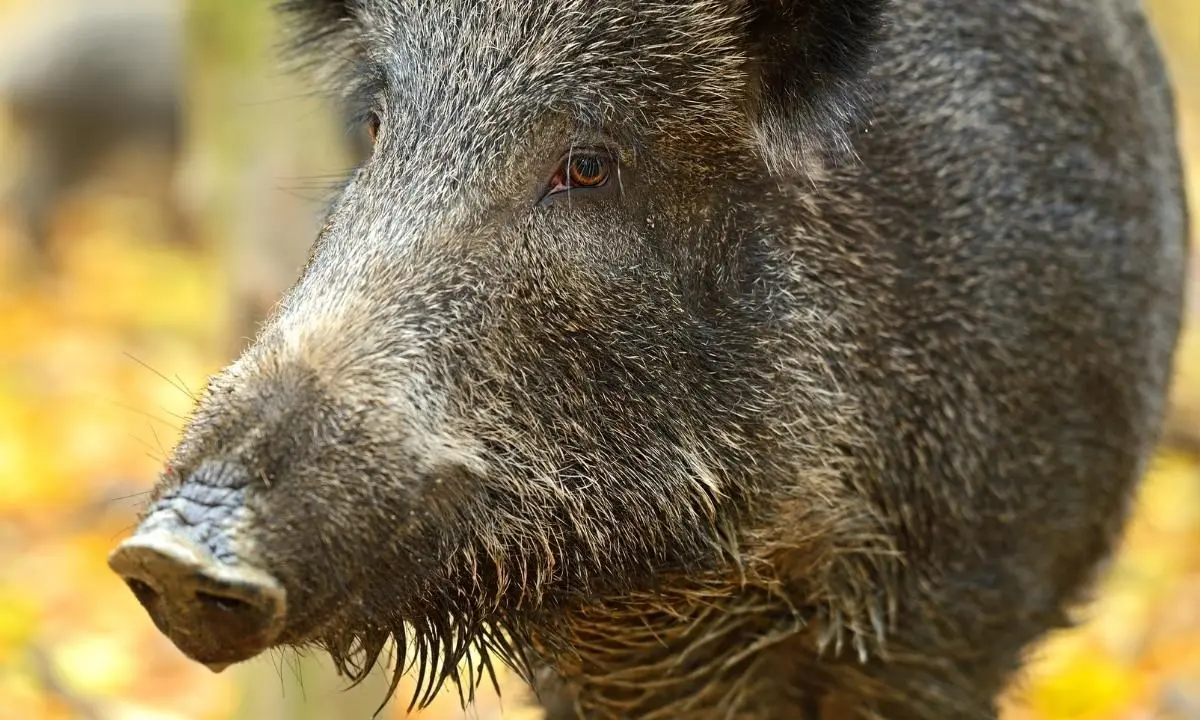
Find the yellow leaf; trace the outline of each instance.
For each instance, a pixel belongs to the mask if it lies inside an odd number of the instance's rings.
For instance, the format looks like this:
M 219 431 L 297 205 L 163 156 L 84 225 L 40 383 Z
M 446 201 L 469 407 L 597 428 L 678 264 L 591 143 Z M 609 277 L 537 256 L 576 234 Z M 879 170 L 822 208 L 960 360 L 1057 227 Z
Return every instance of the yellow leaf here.
M 26 672 L 11 671 L 13 672 L 0 672 L 0 718 L 13 718 L 47 720 L 64 716 L 49 698 L 45 697 L 36 679 Z
M 55 667 L 67 684 L 85 695 L 111 695 L 133 684 L 137 677 L 132 654 L 126 643 L 111 635 L 94 635 L 77 637 L 55 648 L 53 654 Z
M 39 609 L 34 599 L 11 588 L 0 586 L 0 667 L 10 664 L 36 635 L 39 622 Z
M 45 479 L 43 475 L 44 464 L 37 458 L 29 433 L 34 418 L 33 414 L 0 389 L 0 516 L 13 515 L 27 510 L 40 491 Z
M 1082 647 L 1056 673 L 1039 677 L 1031 683 L 1029 695 L 1031 706 L 1048 720 L 1085 720 L 1102 717 L 1129 704 L 1137 695 L 1138 683 L 1135 673 L 1100 652 L 1087 652 Z

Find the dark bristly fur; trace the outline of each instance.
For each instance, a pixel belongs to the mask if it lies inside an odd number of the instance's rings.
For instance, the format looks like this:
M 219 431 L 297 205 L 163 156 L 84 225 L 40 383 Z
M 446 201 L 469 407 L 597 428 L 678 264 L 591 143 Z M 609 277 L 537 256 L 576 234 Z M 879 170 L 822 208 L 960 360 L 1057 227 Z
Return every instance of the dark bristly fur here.
M 397 670 L 417 677 L 413 705 L 424 705 L 451 679 L 465 699 L 504 662 L 534 682 L 553 718 L 988 719 L 1029 644 L 1066 621 L 1118 537 L 1132 492 L 1156 441 L 1180 316 L 1186 225 L 1168 84 L 1135 0 L 906 0 L 288 0 L 282 7 L 316 79 L 380 124 L 376 145 L 333 209 L 302 277 L 251 347 L 208 386 L 154 499 L 157 507 L 212 458 L 241 465 L 248 484 L 233 547 L 287 589 L 287 618 L 275 645 L 320 645 L 350 678 L 361 678 L 395 638 Z M 560 157 L 601 146 L 618 158 L 610 186 L 537 202 Z

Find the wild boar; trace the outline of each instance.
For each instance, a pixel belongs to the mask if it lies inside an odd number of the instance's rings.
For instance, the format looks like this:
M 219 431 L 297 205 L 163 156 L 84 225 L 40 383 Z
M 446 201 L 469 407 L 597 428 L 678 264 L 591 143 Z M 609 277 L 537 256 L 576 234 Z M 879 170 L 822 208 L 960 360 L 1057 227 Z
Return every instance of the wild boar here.
M 1187 228 L 1169 85 L 1139 5 L 1132 0 L 1024 0 L 976 4 L 937 0 L 294 0 L 283 5 L 317 74 L 357 107 L 375 145 L 330 212 L 302 276 L 251 346 L 207 386 L 134 534 L 110 558 L 159 627 L 185 654 L 217 670 L 278 646 L 320 645 L 354 678 L 364 673 L 392 637 L 414 651 L 420 705 L 449 678 L 471 687 L 499 660 L 538 684 L 557 718 L 995 718 L 996 702 L 1031 643 L 1067 619 L 1113 548 L 1158 435 L 1180 319 Z

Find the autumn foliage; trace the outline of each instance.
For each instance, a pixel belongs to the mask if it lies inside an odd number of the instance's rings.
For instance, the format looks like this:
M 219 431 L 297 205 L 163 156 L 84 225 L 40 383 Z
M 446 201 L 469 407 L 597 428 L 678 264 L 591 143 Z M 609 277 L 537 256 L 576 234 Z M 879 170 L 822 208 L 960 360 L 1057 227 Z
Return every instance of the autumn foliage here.
M 230 301 L 224 267 L 213 247 L 173 243 L 161 214 L 139 199 L 100 189 L 65 202 L 56 215 L 54 237 L 42 267 L 30 266 L 8 210 L 0 205 L 0 718 L 204 719 L 322 717 L 371 717 L 387 684 L 381 681 L 344 695 L 325 666 L 277 654 L 216 675 L 182 657 L 156 630 L 121 581 L 106 568 L 105 555 L 133 522 L 141 502 L 206 376 L 226 362 L 230 344 Z M 1081 627 L 1055 636 L 1039 649 L 1006 703 L 1007 720 L 1200 719 L 1200 457 L 1185 438 L 1200 435 L 1200 338 L 1193 328 L 1180 354 L 1173 436 L 1185 440 L 1163 450 L 1148 473 L 1128 535 L 1093 604 L 1080 610 Z M 1195 171 L 1200 169 L 1200 10 L 1187 0 L 1153 2 L 1179 80 L 1185 142 Z M 9 169 L 19 165 L 19 138 L 5 128 L 0 109 L 0 184 L 11 180 Z M 452 691 L 417 718 L 462 718 Z M 505 718 L 537 717 L 519 708 L 519 694 L 505 695 Z M 499 717 L 499 706 L 490 696 L 473 717 Z M 386 713 L 404 718 L 403 704 L 393 703 Z M 1192 177 L 1193 197 L 1200 196 L 1200 178 Z

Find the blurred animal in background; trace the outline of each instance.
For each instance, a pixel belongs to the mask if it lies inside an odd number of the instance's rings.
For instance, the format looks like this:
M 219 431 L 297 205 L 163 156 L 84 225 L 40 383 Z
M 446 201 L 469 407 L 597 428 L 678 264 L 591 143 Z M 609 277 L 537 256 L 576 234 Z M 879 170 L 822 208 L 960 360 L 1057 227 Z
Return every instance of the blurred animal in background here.
M 114 180 L 114 158 L 132 151 L 145 154 L 149 173 L 130 189 L 162 208 L 170 237 L 187 234 L 173 180 L 182 145 L 183 49 L 183 14 L 185 3 L 180 0 L 63 0 L 33 4 L 0 33 L 0 105 L 11 119 L 24 158 L 0 201 L 14 214 L 34 258 L 44 258 L 49 240 L 55 235 L 55 216 L 65 200 L 94 183 Z

